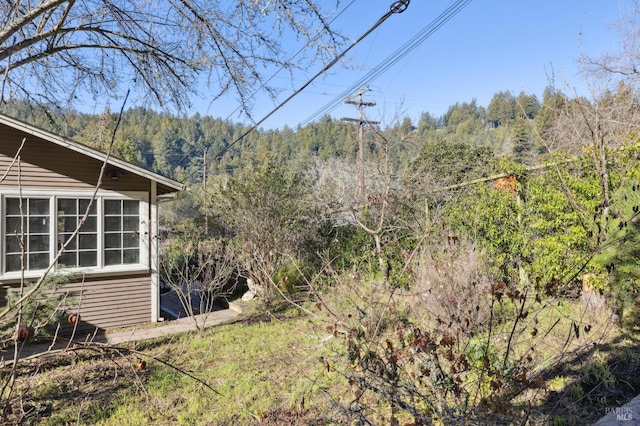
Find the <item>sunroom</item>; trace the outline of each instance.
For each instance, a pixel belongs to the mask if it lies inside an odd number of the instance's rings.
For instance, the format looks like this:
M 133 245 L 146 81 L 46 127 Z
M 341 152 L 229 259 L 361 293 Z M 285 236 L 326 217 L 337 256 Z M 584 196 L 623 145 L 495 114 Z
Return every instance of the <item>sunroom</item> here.
M 108 158 L 104 153 L 6 116 L 0 116 L 0 296 L 4 296 L 22 281 L 35 281 L 45 273 L 66 274 L 74 278 L 60 289 L 76 296 L 77 304 L 68 308 L 80 313 L 84 324 L 102 328 L 152 322 L 159 320 L 158 231 L 158 199 L 181 190 L 183 184 L 115 158 Z

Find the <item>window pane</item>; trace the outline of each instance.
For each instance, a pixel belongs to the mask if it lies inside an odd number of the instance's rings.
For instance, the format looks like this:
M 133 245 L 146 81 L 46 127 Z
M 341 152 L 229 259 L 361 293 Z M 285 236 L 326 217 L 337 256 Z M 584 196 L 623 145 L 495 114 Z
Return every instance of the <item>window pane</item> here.
M 104 207 L 105 211 L 103 247 L 105 251 L 105 266 L 128 264 L 140 263 L 140 219 L 139 215 L 140 209 L 140 202 L 136 200 L 104 200 Z
M 125 233 L 123 236 L 123 247 L 128 248 L 134 248 L 139 246 L 139 241 L 138 234 L 136 233 Z
M 26 271 L 46 268 L 50 261 L 51 228 L 50 223 L 50 198 L 25 198 L 21 200 L 17 198 L 6 198 L 5 231 L 6 263 L 5 267 L 7 272 L 15 272 L 20 270 L 21 251 L 24 250 L 24 267 Z M 24 241 L 25 247 L 20 247 L 19 238 Z M 22 202 L 22 215 L 19 209 Z M 20 225 L 24 224 L 23 230 Z
M 59 266 L 70 267 L 75 267 L 77 266 L 76 257 L 76 252 L 66 252 L 61 255 L 61 256 L 58 262 Z
M 40 269 L 45 269 L 49 264 L 49 257 L 48 253 L 38 253 L 34 254 L 29 254 L 29 270 Z
M 79 237 L 79 248 L 82 249 L 96 249 L 97 247 L 97 235 L 93 234 L 80 234 Z
M 105 265 L 108 266 L 117 265 L 121 264 L 121 251 L 119 250 L 106 250 L 104 254 L 105 254 Z
M 79 229 L 77 235 L 72 242 L 66 249 L 59 262 L 62 265 L 72 267 L 84 267 L 97 266 L 97 250 L 98 246 L 97 223 L 97 210 L 96 206 L 98 202 L 94 201 L 91 205 L 90 212 L 85 221 Z M 60 198 L 58 201 L 58 212 L 62 211 L 66 214 L 59 215 L 58 220 L 59 241 L 69 237 L 77 228 L 85 214 L 90 203 L 90 199 Z
M 19 236 L 11 235 L 7 237 L 6 242 L 6 248 L 8 253 L 20 253 L 21 251 L 19 240 Z
M 122 213 L 121 205 L 121 201 L 119 200 L 105 200 L 104 204 L 105 214 L 106 215 L 116 215 L 120 216 Z
M 21 231 L 21 218 L 19 217 L 7 217 L 6 220 L 6 231 L 9 233 L 17 233 Z
M 29 215 L 49 215 L 49 199 L 29 199 Z
M 81 229 L 82 232 L 96 232 L 97 230 L 97 219 L 94 215 L 93 217 L 88 217 Z
M 117 233 L 113 234 L 105 234 L 104 241 L 104 245 L 105 249 L 120 248 L 122 247 L 121 234 Z
M 123 263 L 126 264 L 132 264 L 139 263 L 139 250 L 137 249 L 128 249 L 123 251 Z
M 20 271 L 21 265 L 21 257 L 18 253 L 17 255 L 7 255 L 6 258 L 7 265 L 6 266 L 7 272 L 9 272 Z
M 20 215 L 20 199 L 16 198 L 7 198 L 6 201 L 7 215 L 17 216 Z M 26 214 L 26 205 L 24 205 L 24 209 Z
M 59 199 L 58 202 L 58 212 L 63 212 L 61 213 L 69 215 L 73 214 L 73 215 L 77 214 L 77 200 L 73 199 Z
M 33 233 L 44 233 L 49 232 L 49 218 L 42 216 L 38 216 L 36 217 L 30 217 L 29 222 L 28 232 Z
M 121 225 L 121 221 L 122 223 L 121 217 L 105 217 L 105 231 L 109 232 L 110 231 L 120 231 L 122 230 Z
M 89 206 L 90 200 L 88 199 L 80 199 L 79 202 L 79 215 L 82 216 L 85 214 L 88 204 Z M 90 215 L 96 215 L 96 210 L 97 200 L 94 200 L 91 206 Z
M 58 227 L 60 231 L 69 232 L 74 232 L 77 226 L 77 220 L 75 216 L 71 216 L 73 217 L 65 217 L 59 218 L 59 223 L 62 225 Z
M 139 229 L 139 219 L 137 216 L 133 217 L 126 216 L 124 217 L 123 218 L 123 230 L 126 231 L 138 231 Z
M 83 251 L 79 252 L 79 266 L 83 267 L 96 266 L 97 266 L 97 252 L 95 251 Z
M 128 215 L 138 215 L 139 213 L 139 201 L 129 200 L 124 200 L 123 203 L 123 214 Z
M 66 249 L 66 251 L 75 250 L 77 249 L 77 235 L 69 244 Z M 70 233 L 68 234 L 60 234 L 59 237 L 59 243 L 63 245 L 72 234 Z
M 49 235 L 31 235 L 29 238 L 28 252 L 32 252 L 37 251 L 39 252 L 48 251 L 49 247 Z

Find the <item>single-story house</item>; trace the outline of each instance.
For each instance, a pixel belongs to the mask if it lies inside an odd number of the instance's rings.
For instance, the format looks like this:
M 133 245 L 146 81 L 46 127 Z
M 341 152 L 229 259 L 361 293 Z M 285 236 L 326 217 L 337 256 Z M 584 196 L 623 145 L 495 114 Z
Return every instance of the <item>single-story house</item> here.
M 52 262 L 54 274 L 71 272 L 72 281 L 64 284 L 62 290 L 75 294 L 70 311 L 79 311 L 82 322 L 90 326 L 104 328 L 154 322 L 160 319 L 160 290 L 158 264 L 158 200 L 183 189 L 181 183 L 112 157 L 96 150 L 15 119 L 0 114 L 0 306 L 9 288 L 18 286 L 23 273 L 26 280 L 35 281 Z M 59 250 L 88 210 L 88 217 L 79 232 L 54 263 Z M 104 164 L 104 175 L 101 186 L 96 190 L 98 179 Z M 24 242 L 21 248 L 20 235 Z

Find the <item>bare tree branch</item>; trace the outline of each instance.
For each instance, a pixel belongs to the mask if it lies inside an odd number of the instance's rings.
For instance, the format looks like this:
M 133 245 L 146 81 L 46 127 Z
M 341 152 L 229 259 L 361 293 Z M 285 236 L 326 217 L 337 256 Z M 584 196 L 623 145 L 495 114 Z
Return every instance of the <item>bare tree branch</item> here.
M 242 1 L 226 4 L 201 0 L 162 0 L 158 2 L 94 0 L 79 2 L 72 0 L 10 0 L 0 3 L 0 73 L 7 73 L 6 84 L 13 96 L 34 98 L 57 102 L 73 100 L 75 96 L 94 96 L 113 95 L 114 90 L 124 84 L 161 107 L 172 106 L 180 110 L 188 106 L 192 96 L 201 94 L 205 83 L 212 99 L 230 91 L 237 95 L 245 112 L 250 110 L 252 89 L 262 88 L 272 95 L 277 94 L 277 88 L 269 84 L 268 74 L 277 68 L 290 70 L 329 57 L 345 40 L 331 28 L 323 3 L 311 0 Z M 282 46 L 282 39 L 296 37 L 306 50 L 314 53 L 309 57 L 292 60 Z M 208 77 L 204 84 L 200 77 Z

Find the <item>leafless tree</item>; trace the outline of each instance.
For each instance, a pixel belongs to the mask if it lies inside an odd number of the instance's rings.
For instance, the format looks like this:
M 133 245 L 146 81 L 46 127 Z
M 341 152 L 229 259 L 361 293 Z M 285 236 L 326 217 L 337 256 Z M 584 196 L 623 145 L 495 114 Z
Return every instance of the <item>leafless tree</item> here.
M 388 278 L 391 271 L 391 263 L 384 252 L 386 247 L 393 240 L 410 231 L 415 223 L 407 224 L 399 211 L 413 208 L 401 184 L 403 172 L 392 162 L 400 143 L 396 138 L 388 138 L 376 127 L 370 127 L 364 134 L 368 147 L 362 166 L 356 163 L 350 163 L 344 160 L 332 159 L 316 165 L 306 172 L 315 175 L 314 201 L 321 205 L 325 218 L 336 226 L 356 226 L 372 238 L 374 245 L 374 255 L 377 261 L 379 272 Z M 360 188 L 359 173 L 364 175 L 364 188 Z M 425 223 L 420 210 L 420 224 Z M 364 200 L 359 194 L 364 189 Z M 412 221 L 417 216 L 411 216 Z
M 621 18 L 617 21 L 614 27 L 618 30 L 620 43 L 618 52 L 609 52 L 596 57 L 584 56 L 581 60 L 591 83 L 596 81 L 601 85 L 604 81 L 615 86 L 619 80 L 637 89 L 640 80 L 640 4 L 639 0 L 632 0 L 631 5 L 620 11 Z
M 72 0 L 10 0 L 0 3 L 0 73 L 2 77 L 2 98 L 19 97 L 42 103 L 73 103 L 77 97 L 110 97 L 122 86 L 162 107 L 173 106 L 179 110 L 189 105 L 189 99 L 206 85 L 212 100 L 228 92 L 235 92 L 245 112 L 251 108 L 253 89 L 264 88 L 273 95 L 277 91 L 267 78 L 279 69 L 291 70 L 307 61 L 320 59 L 329 54 L 345 40 L 331 29 L 327 3 L 314 0 L 271 0 L 224 2 L 212 2 L 204 0 L 158 1 L 134 0 L 128 1 L 90 0 L 79 2 Z M 296 57 L 286 50 L 281 41 L 297 39 L 309 54 Z
M 236 283 L 232 280 L 237 269 L 234 254 L 229 249 L 224 239 L 208 238 L 202 238 L 197 231 L 187 235 L 179 235 L 171 237 L 161 245 L 161 272 L 164 283 L 174 292 L 186 314 L 191 318 L 199 334 L 203 333 L 207 320 L 216 309 L 216 304 L 222 302 L 235 291 Z

